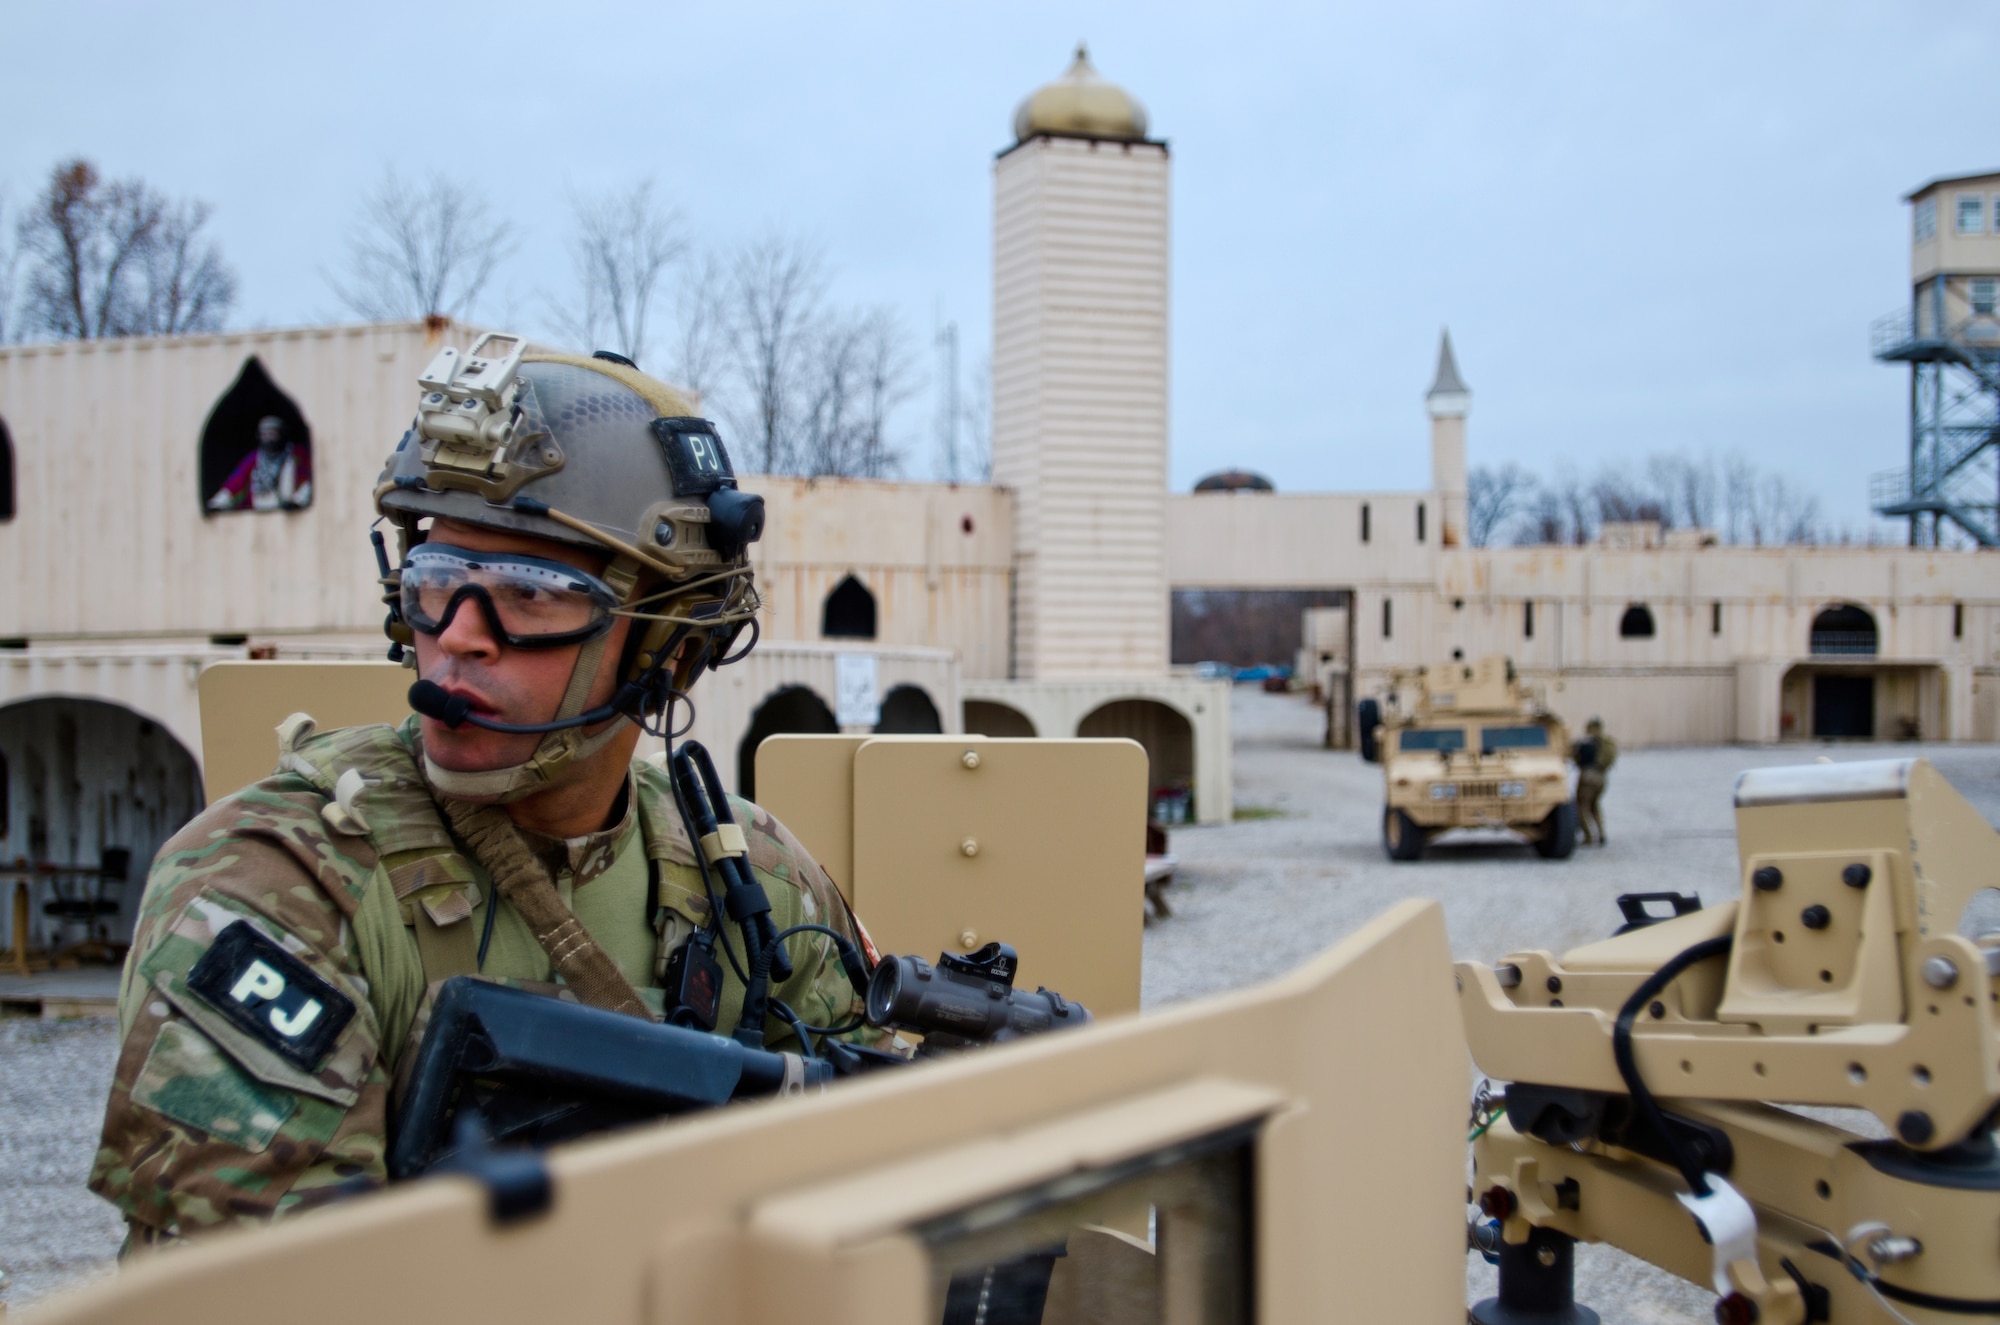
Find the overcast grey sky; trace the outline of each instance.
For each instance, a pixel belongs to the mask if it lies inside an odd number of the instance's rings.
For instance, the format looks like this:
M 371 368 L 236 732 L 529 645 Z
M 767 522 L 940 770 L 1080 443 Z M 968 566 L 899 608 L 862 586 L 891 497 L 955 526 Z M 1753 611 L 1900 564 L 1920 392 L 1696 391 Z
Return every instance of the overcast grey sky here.
M 1907 371 L 1869 361 L 1868 322 L 1908 301 L 1906 191 L 1936 175 L 2000 167 L 1995 111 L 2000 15 L 1991 3 L 1203 5 L 634 4 L 91 4 L 11 4 L 0 184 L 15 206 L 69 153 L 215 204 L 214 230 L 242 279 L 237 324 L 286 326 L 340 316 L 322 271 L 337 266 L 354 205 L 389 163 L 410 174 L 434 167 L 483 185 L 517 226 L 522 243 L 477 315 L 530 326 L 564 277 L 568 194 L 655 175 L 703 241 L 724 245 L 775 227 L 816 238 L 839 269 L 842 299 L 894 304 L 923 345 L 939 312 L 962 325 L 971 363 L 990 340 L 990 169 L 1020 97 L 1060 73 L 1080 36 L 1102 72 L 1142 98 L 1174 157 L 1173 484 L 1230 463 L 1266 471 L 1282 489 L 1417 487 L 1429 465 L 1422 396 L 1446 322 L 1474 396 L 1472 462 L 1517 461 L 1543 472 L 1669 450 L 1744 454 L 1792 470 L 1845 523 L 1865 523 L 1867 474 L 1897 465 L 1907 446 Z M 920 399 L 901 420 L 913 451 L 928 457 L 930 404 Z

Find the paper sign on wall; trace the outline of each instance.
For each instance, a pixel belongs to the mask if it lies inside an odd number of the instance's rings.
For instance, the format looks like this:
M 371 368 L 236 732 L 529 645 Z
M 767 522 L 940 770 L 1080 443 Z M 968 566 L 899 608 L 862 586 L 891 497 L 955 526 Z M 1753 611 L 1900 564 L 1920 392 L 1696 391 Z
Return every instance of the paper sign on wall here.
M 872 654 L 842 653 L 836 655 L 836 722 L 843 727 L 876 725 L 880 719 L 877 683 L 877 658 Z

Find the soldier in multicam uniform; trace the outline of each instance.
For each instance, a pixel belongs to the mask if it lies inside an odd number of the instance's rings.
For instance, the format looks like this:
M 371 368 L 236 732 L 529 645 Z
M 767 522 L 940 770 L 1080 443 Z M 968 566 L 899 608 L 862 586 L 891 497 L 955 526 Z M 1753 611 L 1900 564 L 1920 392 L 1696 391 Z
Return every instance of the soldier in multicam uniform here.
M 745 546 L 762 530 L 761 500 L 738 491 L 719 438 L 677 393 L 614 356 L 524 355 L 517 339 L 488 337 L 462 358 L 447 350 L 425 373 L 418 419 L 391 456 L 376 495 L 377 511 L 399 531 L 402 563 L 386 577 L 392 633 L 438 700 L 404 723 L 317 733 L 302 714 L 281 727 L 278 771 L 208 809 L 164 846 L 151 871 L 119 997 L 122 1045 L 90 1186 L 126 1214 L 133 1244 L 150 1244 L 238 1221 L 269 1219 L 384 1182 L 390 1104 L 441 979 L 471 973 L 642 1016 L 688 1018 L 677 973 L 720 938 L 730 963 L 704 959 L 719 984 L 697 1024 L 736 1025 L 745 991 L 701 857 L 741 853 L 770 899 L 775 927 L 823 923 L 874 954 L 829 878 L 781 824 L 745 801 L 732 806 L 742 830 L 692 839 L 665 769 L 633 756 L 642 725 L 661 732 L 699 673 L 724 661 L 757 609 Z M 826 937 L 808 932 L 788 944 L 792 973 L 771 991 L 809 1029 L 858 1023 L 861 1004 Z M 773 1016 L 764 1027 L 769 1048 L 797 1049 L 797 1030 Z M 481 725 L 541 726 L 525 735 Z
M 1579 768 L 1576 799 L 1583 843 L 1605 845 L 1608 841 L 1602 818 L 1601 801 L 1608 782 L 1608 774 L 1617 757 L 1617 743 L 1606 733 L 1601 719 L 1593 717 L 1587 722 L 1585 738 L 1573 745 L 1572 756 Z

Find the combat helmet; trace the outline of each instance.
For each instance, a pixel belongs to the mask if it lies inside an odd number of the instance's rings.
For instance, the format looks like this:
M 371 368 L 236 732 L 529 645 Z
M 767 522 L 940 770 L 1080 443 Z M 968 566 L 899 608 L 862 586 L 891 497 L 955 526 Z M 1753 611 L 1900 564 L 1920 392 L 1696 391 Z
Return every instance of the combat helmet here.
M 446 347 L 420 375 L 417 415 L 388 459 L 375 491 L 376 512 L 396 530 L 397 560 L 390 566 L 380 530 L 373 535 L 382 567 L 391 655 L 414 666 L 412 626 L 402 612 L 402 573 L 432 518 L 531 535 L 608 556 L 602 579 L 635 624 L 617 668 L 616 715 L 658 735 L 671 735 L 673 707 L 703 671 L 741 658 L 756 641 L 758 607 L 747 551 L 763 529 L 763 499 L 740 490 L 718 431 L 682 394 L 606 351 L 585 357 L 529 349 L 522 337 L 489 333 L 464 354 Z M 529 762 L 476 774 L 427 766 L 434 783 L 448 794 L 511 801 L 547 785 L 563 768 L 602 747 L 623 724 L 619 720 L 589 738 L 581 729 L 606 717 L 583 709 L 607 640 L 601 635 L 584 644 L 553 723 Z

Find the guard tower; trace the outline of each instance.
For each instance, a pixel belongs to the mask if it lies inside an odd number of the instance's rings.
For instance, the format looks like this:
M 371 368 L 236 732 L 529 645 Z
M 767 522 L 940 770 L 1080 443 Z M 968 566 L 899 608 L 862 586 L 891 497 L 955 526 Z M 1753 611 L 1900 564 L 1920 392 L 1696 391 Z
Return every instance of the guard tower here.
M 1935 179 L 1905 197 L 1912 206 L 1911 307 L 1875 322 L 1871 343 L 1876 359 L 1912 365 L 1909 468 L 1875 475 L 1870 488 L 1876 514 L 1908 517 L 1911 546 L 1938 546 L 1948 523 L 1981 547 L 2000 547 L 2000 171 Z

